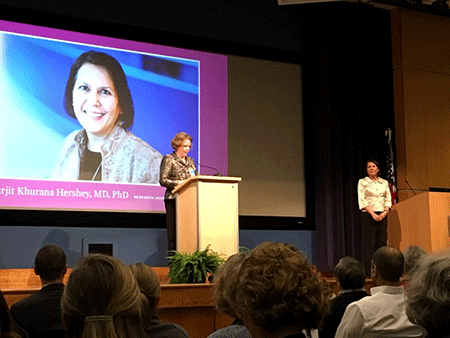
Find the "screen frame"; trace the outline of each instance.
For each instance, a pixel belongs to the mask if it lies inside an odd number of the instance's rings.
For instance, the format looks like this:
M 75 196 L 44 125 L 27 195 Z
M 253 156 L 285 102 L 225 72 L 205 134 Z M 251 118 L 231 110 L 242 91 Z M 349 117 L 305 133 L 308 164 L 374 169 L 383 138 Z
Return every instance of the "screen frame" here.
M 194 145 L 198 143 L 198 163 L 203 158 L 208 158 L 208 165 L 226 175 L 227 171 L 227 67 L 226 56 L 206 52 L 153 44 L 146 42 L 139 42 L 58 29 L 0 20 L 0 29 L 12 35 L 18 39 L 32 37 L 37 37 L 43 43 L 61 42 L 70 45 L 81 46 L 87 50 L 94 48 L 103 48 L 137 54 L 160 55 L 174 59 L 188 59 L 199 63 L 199 91 L 198 140 L 194 140 Z M 164 212 L 163 196 L 165 188 L 156 183 L 152 185 L 116 182 L 56 181 L 51 179 L 47 180 L 24 179 L 25 193 L 20 193 L 22 179 L 11 177 L 1 178 L 4 203 L 0 208 L 11 209 L 117 212 Z M 60 195 L 59 191 L 74 192 L 74 196 L 70 195 Z M 209 170 L 205 167 L 198 168 L 199 173 Z M 35 192 L 44 192 L 44 196 L 34 195 Z M 152 199 L 139 199 L 135 197 L 152 197 Z M 167 142 L 170 150 L 171 135 Z M 115 193 L 120 196 L 125 198 L 114 198 Z M 28 198 L 29 194 L 35 198 Z
M 116 22 L 99 21 L 78 17 L 74 17 L 61 14 L 57 15 L 29 9 L 19 9 L 2 5 L 3 10 L 0 19 L 21 23 L 43 26 L 90 34 L 96 34 L 113 38 L 126 39 L 132 39 L 141 42 L 160 44 L 165 44 L 173 47 L 186 48 L 215 53 L 238 55 L 303 65 L 306 61 L 303 53 L 299 51 L 287 50 L 281 50 L 268 46 L 252 45 L 231 40 L 225 40 L 206 36 L 196 36 L 178 32 L 165 31 Z M 127 213 L 66 211 L 30 210 L 12 210 L 0 209 L 4 225 L 61 226 L 96 227 L 165 228 L 165 214 L 141 214 L 135 213 L 131 215 Z M 311 124 L 312 117 L 304 113 L 303 118 L 305 127 L 304 134 L 306 209 L 306 217 L 283 217 L 239 216 L 240 229 L 295 230 L 315 230 L 314 167 L 314 151 L 310 144 L 312 131 L 306 127 Z

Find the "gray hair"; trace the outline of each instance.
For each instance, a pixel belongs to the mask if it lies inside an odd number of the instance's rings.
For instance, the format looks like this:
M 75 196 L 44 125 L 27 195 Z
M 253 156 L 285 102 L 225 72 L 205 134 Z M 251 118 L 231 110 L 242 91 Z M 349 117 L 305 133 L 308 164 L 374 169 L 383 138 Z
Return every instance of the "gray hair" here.
M 412 276 L 418 268 L 421 260 L 427 253 L 424 249 L 419 246 L 415 245 L 409 245 L 408 248 L 403 251 L 404 259 L 404 263 L 405 279 L 410 280 Z
M 406 312 L 410 321 L 427 329 L 442 330 L 450 328 L 450 253 L 447 252 L 435 255 L 428 255 L 422 259 L 422 261 L 408 288 L 407 293 Z

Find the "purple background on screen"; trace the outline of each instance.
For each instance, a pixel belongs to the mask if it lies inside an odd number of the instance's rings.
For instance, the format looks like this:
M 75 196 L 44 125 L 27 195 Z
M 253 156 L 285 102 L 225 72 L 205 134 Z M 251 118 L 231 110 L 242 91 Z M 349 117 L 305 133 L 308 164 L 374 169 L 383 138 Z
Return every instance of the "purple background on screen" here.
M 0 20 L 0 26 L 3 31 L 85 44 L 89 44 L 132 51 L 164 55 L 196 60 L 200 61 L 200 122 L 199 139 L 200 149 L 199 163 L 216 168 L 223 175 L 227 175 L 227 114 L 228 110 L 227 95 L 227 56 L 146 43 L 92 35 L 24 24 L 4 21 Z M 61 196 L 43 198 L 36 196 L 16 195 L 6 198 L 4 194 L 0 194 L 2 201 L 1 207 L 45 208 L 92 210 L 122 210 L 143 212 L 164 210 L 163 202 L 160 198 L 164 193 L 164 188 L 159 186 L 103 183 L 91 183 L 78 181 L 70 182 L 58 182 L 43 180 L 31 180 L 27 181 L 10 179 L 0 179 L 0 189 L 8 186 L 16 189 L 25 185 L 38 189 L 55 189 L 62 187 L 72 190 L 82 186 L 92 190 L 106 190 L 110 192 L 121 190 L 127 190 L 131 195 L 154 196 L 153 200 L 146 199 L 138 200 L 131 198 L 125 203 L 119 203 L 112 201 L 86 199 L 87 203 L 79 198 L 57 198 Z M 199 174 L 211 174 L 212 171 L 199 167 Z

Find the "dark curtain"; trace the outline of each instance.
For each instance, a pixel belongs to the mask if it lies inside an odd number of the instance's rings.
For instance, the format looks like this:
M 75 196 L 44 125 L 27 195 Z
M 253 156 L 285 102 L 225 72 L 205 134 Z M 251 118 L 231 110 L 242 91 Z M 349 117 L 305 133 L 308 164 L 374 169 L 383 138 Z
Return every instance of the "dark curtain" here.
M 362 252 L 363 245 L 357 196 L 357 184 L 359 179 L 365 176 L 364 164 L 370 158 L 378 161 L 383 171 L 386 160 L 386 146 L 387 140 L 384 135 L 385 129 L 394 127 L 390 23 L 390 12 L 369 6 L 350 4 L 347 11 L 339 10 L 339 17 L 334 16 L 333 5 L 325 7 L 324 15 L 310 27 L 317 32 L 308 42 L 308 56 L 303 68 L 304 84 L 305 146 L 306 160 L 314 160 L 314 166 L 305 166 L 313 169 L 315 173 L 307 173 L 308 177 L 316 178 L 306 189 L 314 191 L 314 214 L 316 229 L 316 263 L 319 271 L 332 271 L 335 265 L 341 257 L 349 255 L 363 261 Z

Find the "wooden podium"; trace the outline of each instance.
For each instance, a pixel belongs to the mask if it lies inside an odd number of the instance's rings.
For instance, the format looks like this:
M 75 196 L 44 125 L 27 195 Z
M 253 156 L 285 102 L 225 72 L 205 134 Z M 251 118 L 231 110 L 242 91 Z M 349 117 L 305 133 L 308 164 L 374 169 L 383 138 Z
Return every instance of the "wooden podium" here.
M 193 252 L 196 250 L 203 250 L 209 245 L 212 250 L 224 255 L 229 256 L 238 252 L 239 247 L 238 240 L 238 183 L 242 179 L 237 177 L 204 176 L 200 175 L 191 177 L 175 188 L 173 192 L 177 194 L 176 207 L 176 239 L 177 251 L 182 252 Z
M 449 225 L 450 205 L 450 193 L 438 192 L 425 192 L 394 205 L 388 217 L 388 244 L 395 247 L 403 251 L 410 245 L 417 245 L 421 247 L 429 253 L 436 253 L 441 251 L 450 247 Z

